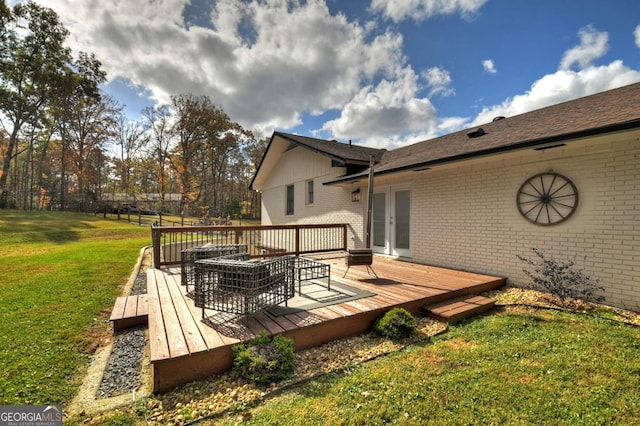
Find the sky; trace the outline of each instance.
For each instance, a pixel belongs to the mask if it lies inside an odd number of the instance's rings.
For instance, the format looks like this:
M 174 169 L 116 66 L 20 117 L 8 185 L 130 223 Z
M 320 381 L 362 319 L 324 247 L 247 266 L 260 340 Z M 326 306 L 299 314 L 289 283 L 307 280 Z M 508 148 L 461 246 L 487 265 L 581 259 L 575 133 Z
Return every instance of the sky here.
M 235 121 L 260 136 L 269 137 L 274 130 L 391 149 L 491 121 L 496 116 L 509 116 L 640 81 L 640 1 L 632 0 L 173 0 L 36 0 L 55 10 L 70 33 L 68 44 L 75 51 L 95 52 L 108 76 L 104 90 L 122 103 L 129 119 L 139 119 L 142 107 L 170 103 L 170 96 L 181 94 L 207 95 Z

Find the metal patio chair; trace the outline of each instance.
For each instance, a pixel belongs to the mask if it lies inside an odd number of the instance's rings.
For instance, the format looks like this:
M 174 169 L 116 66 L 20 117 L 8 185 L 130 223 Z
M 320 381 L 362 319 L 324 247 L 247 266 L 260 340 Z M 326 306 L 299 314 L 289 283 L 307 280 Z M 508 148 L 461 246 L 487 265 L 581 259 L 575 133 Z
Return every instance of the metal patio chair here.
M 192 290 L 190 293 L 189 286 L 195 285 L 195 272 L 194 265 L 197 260 L 207 259 L 239 253 L 247 253 L 247 245 L 243 244 L 227 244 L 221 245 L 207 244 L 200 247 L 195 247 L 187 249 L 181 251 L 181 284 L 186 286 L 187 295 L 192 296 Z

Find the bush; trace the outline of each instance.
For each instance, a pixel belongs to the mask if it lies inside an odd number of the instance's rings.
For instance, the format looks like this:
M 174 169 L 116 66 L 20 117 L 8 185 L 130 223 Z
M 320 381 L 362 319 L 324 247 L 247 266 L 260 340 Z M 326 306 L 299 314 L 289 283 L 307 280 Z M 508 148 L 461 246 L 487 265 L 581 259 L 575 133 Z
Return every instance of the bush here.
M 531 288 L 537 290 L 549 293 L 558 298 L 565 305 L 569 299 L 581 299 L 586 301 L 599 302 L 603 302 L 606 298 L 601 295 L 596 295 L 596 292 L 601 292 L 605 290 L 594 277 L 574 268 L 575 264 L 574 260 L 560 261 L 550 257 L 546 257 L 543 250 L 535 248 L 531 249 L 538 259 L 534 260 L 518 255 L 516 255 L 518 259 L 530 266 L 533 270 L 523 269 L 523 271 L 531 280 Z
M 373 331 L 379 336 L 385 337 L 394 340 L 400 339 L 408 336 L 412 334 L 415 328 L 416 324 L 415 318 L 407 310 L 400 308 L 393 308 L 375 321 L 373 328 Z
M 293 375 L 295 368 L 295 354 L 293 340 L 279 335 L 271 339 L 263 330 L 257 337 L 245 343 L 236 345 L 232 349 L 234 358 L 233 371 L 237 376 L 258 385 L 266 385 L 288 379 Z

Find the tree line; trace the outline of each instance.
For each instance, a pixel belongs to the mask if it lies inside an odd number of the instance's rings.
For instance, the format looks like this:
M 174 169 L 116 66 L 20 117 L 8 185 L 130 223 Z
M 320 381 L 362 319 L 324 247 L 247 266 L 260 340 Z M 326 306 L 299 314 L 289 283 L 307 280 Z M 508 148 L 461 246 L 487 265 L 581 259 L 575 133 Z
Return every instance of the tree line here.
M 120 104 L 100 88 L 107 78 L 100 61 L 92 53 L 80 52 L 75 58 L 65 43 L 69 33 L 53 10 L 31 2 L 17 4 L 12 9 L 0 1 L 0 207 L 29 210 L 60 210 L 93 211 L 115 207 L 120 202 L 134 203 L 138 200 L 146 200 L 146 208 L 187 215 L 259 217 L 260 195 L 249 190 L 248 186 L 267 144 L 233 120 L 207 96 L 190 94 L 173 95 L 169 104 L 144 108 L 138 121 L 128 120 Z

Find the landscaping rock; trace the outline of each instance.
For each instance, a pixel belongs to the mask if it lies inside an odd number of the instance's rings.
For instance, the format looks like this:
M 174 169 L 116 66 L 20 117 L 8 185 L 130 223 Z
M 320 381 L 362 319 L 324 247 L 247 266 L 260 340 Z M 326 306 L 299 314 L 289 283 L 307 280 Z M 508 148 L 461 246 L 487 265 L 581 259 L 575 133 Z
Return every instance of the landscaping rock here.
M 144 326 L 126 330 L 116 335 L 114 345 L 98 391 L 98 397 L 102 398 L 111 397 L 136 390 L 141 385 L 141 369 L 142 359 L 146 343 L 145 330 Z

